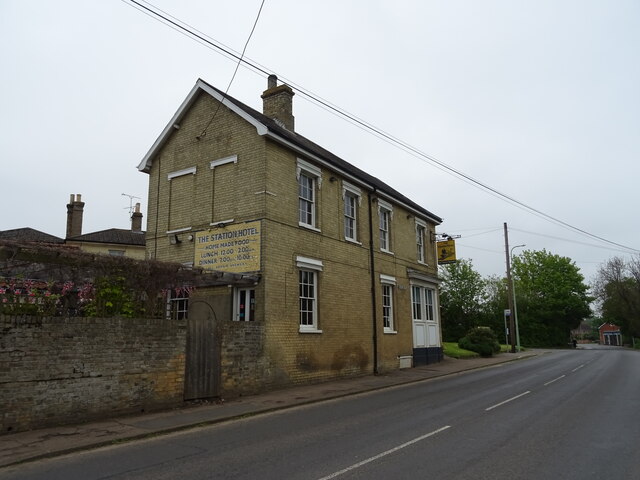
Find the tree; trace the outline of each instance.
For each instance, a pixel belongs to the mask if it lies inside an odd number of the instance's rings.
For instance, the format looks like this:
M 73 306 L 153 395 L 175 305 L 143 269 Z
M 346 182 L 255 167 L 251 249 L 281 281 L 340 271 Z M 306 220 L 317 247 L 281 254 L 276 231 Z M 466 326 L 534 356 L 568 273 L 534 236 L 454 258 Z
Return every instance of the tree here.
M 599 301 L 604 321 L 610 322 L 620 326 L 622 334 L 635 337 L 640 336 L 640 255 L 626 261 L 619 257 L 614 257 L 600 267 L 594 286 L 594 290 Z
M 506 338 L 506 332 L 504 316 L 504 310 L 508 307 L 507 286 L 506 278 L 494 275 L 487 277 L 484 281 L 484 301 L 482 307 L 482 325 L 490 327 L 497 335 L 500 342 L 510 343 Z
M 514 258 L 512 271 L 517 295 L 517 304 L 520 336 L 522 344 L 530 346 L 565 346 L 570 338 L 570 331 L 578 327 L 581 321 L 591 315 L 589 304 L 594 299 L 588 295 L 588 288 L 579 269 L 571 259 L 543 251 L 526 251 Z
M 457 342 L 462 337 L 472 328 L 481 324 L 484 287 L 485 283 L 480 274 L 474 270 L 471 260 L 460 260 L 456 262 L 441 266 L 440 274 L 443 280 L 441 286 L 440 299 L 443 335 L 444 340 Z

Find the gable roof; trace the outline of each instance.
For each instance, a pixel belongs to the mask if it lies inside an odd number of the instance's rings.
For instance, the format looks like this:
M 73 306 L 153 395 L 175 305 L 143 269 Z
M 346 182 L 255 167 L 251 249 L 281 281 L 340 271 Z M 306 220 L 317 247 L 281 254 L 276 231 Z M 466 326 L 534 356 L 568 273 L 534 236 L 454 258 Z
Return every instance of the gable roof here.
M 145 238 L 145 232 L 134 232 L 130 230 L 112 228 L 110 229 L 89 233 L 67 238 L 67 241 L 76 242 L 102 243 L 126 245 L 140 246 L 144 247 L 146 243 Z
M 65 240 L 50 234 L 28 227 L 9 230 L 0 231 L 0 239 L 11 240 L 23 242 L 33 242 L 46 243 L 63 244 Z
M 174 129 L 174 125 L 178 124 L 198 98 L 201 93 L 206 92 L 256 128 L 258 135 L 265 136 L 295 151 L 339 172 L 353 182 L 366 189 L 398 203 L 438 224 L 442 223 L 443 219 L 417 204 L 384 182 L 358 168 L 303 136 L 299 134 L 284 128 L 274 120 L 219 90 L 201 79 L 198 80 L 191 91 L 138 166 L 139 171 L 149 173 L 154 158 L 168 140 Z

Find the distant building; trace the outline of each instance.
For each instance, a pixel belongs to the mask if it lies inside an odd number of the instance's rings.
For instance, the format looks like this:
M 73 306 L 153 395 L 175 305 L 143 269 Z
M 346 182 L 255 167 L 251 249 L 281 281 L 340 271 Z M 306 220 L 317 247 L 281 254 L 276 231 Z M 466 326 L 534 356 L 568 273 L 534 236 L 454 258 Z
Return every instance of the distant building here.
M 577 328 L 571 331 L 571 337 L 579 343 L 587 343 L 591 340 L 595 339 L 594 329 L 591 324 L 591 320 L 583 320 Z
M 145 233 L 142 229 L 142 222 L 143 216 L 140 210 L 140 203 L 136 204 L 131 219 L 131 230 L 113 228 L 96 232 L 82 234 L 82 227 L 84 208 L 85 203 L 81 201 L 81 195 L 72 195 L 70 197 L 70 202 L 67 206 L 67 216 L 66 235 L 65 239 L 27 227 L 9 230 L 0 231 L 0 240 L 7 240 L 22 243 L 35 243 L 57 245 L 67 245 L 92 253 L 123 256 L 139 259 L 145 259 Z
M 142 229 L 142 220 L 143 216 L 140 210 L 140 203 L 136 204 L 131 219 L 131 230 L 113 228 L 86 234 L 82 234 L 82 227 L 84 204 L 81 200 L 81 196 L 72 194 L 67 209 L 67 236 L 64 243 L 71 246 L 76 246 L 82 250 L 93 253 L 132 257 L 138 259 L 145 259 L 145 233 Z
M 621 334 L 620 327 L 611 323 L 604 323 L 598 328 L 600 340 L 600 344 L 605 345 L 622 346 L 622 338 Z

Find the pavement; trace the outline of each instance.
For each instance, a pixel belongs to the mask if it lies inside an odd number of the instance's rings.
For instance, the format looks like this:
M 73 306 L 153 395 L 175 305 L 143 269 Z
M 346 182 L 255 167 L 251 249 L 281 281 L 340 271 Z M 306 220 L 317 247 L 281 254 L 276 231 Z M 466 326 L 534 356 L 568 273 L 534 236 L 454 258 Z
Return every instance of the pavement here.
M 257 395 L 241 397 L 233 400 L 207 403 L 166 411 L 127 416 L 76 425 L 69 425 L 0 435 L 0 468 L 11 465 L 100 447 L 218 423 L 239 418 L 387 388 L 423 381 L 537 356 L 548 352 L 544 350 L 528 350 L 517 353 L 502 353 L 489 358 L 458 359 L 447 357 L 440 363 L 399 370 L 385 374 L 363 376 L 277 390 Z

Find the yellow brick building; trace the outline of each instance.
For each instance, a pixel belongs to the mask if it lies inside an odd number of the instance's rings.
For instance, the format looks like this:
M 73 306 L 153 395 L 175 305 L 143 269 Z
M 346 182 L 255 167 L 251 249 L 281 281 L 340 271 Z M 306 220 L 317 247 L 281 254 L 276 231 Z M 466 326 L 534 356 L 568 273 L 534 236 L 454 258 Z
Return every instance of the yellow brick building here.
M 247 393 L 294 383 L 314 382 L 344 376 L 377 373 L 440 360 L 442 355 L 440 334 L 435 229 L 443 220 L 382 182 L 295 132 L 292 111 L 293 91 L 270 76 L 267 90 L 263 94 L 264 114 L 230 97 L 200 79 L 138 167 L 150 176 L 146 244 L 148 258 L 182 263 L 226 273 L 228 285 L 195 290 L 188 300 L 189 323 L 205 322 L 194 328 L 187 356 L 192 355 L 192 369 L 205 377 L 206 393 L 194 393 L 187 398 Z M 195 338 L 204 332 L 214 339 L 205 347 Z M 182 306 L 182 315 L 186 314 L 186 299 L 176 299 Z

